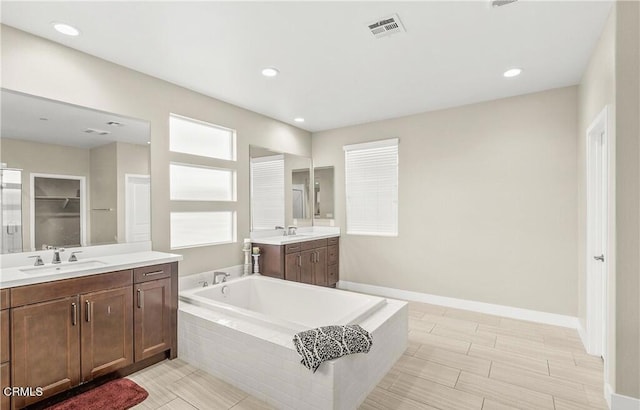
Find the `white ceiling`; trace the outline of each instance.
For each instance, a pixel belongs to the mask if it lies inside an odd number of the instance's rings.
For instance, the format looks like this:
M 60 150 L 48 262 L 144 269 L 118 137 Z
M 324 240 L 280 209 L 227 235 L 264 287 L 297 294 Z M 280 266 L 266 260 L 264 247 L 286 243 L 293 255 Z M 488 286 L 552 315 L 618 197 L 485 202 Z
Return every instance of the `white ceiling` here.
M 88 149 L 117 141 L 141 145 L 146 145 L 150 135 L 150 126 L 148 122 L 94 110 L 87 108 L 19 93 L 2 90 L 0 97 L 2 102 L 0 114 L 2 118 L 0 132 L 2 138 L 18 139 L 50 144 L 69 146 Z M 109 131 L 109 135 L 88 134 L 84 131 L 88 128 Z M 119 122 L 123 126 L 117 127 L 108 125 L 110 121 Z
M 2 1 L 1 19 L 3 23 L 139 71 L 312 131 L 317 131 L 576 84 L 580 79 L 609 12 L 611 1 L 552 1 L 524 0 L 499 8 L 490 8 L 488 0 L 465 2 L 450 1 L 428 2 L 20 2 Z M 408 32 L 375 40 L 366 27 L 367 23 L 394 13 L 398 14 Z M 72 39 L 52 30 L 51 21 L 62 21 L 76 26 L 83 34 Z M 523 75 L 506 80 L 501 73 L 513 66 L 523 67 Z M 265 78 L 259 72 L 266 66 L 276 66 L 281 72 L 277 78 Z M 307 120 L 303 125 L 292 122 L 299 115 Z

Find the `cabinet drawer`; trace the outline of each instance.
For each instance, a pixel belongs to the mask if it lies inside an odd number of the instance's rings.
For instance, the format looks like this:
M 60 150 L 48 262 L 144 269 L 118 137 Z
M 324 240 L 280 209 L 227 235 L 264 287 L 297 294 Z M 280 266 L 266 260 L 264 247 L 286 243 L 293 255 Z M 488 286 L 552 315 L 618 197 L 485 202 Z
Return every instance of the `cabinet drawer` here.
M 336 264 L 338 261 L 338 253 L 339 255 L 338 245 L 331 245 L 327 247 L 328 251 L 328 264 Z
M 327 239 L 318 239 L 320 240 L 315 240 L 303 242 L 301 243 L 302 249 L 303 251 L 317 248 L 326 247 L 327 245 Z
M 337 245 L 339 241 L 339 237 L 332 237 L 327 239 L 327 243 L 329 246 L 333 245 Z
M 4 310 L 0 312 L 0 363 L 8 362 L 10 358 L 9 353 L 9 314 L 10 310 Z
M 285 253 L 288 254 L 296 252 L 300 252 L 302 250 L 301 243 L 291 243 L 293 244 L 289 244 L 285 245 Z
M 9 293 L 9 289 L 3 289 L 1 290 L 0 291 L 0 309 L 6 309 L 10 307 Z
M 171 266 L 171 262 L 166 264 L 156 265 L 143 267 L 134 269 L 134 283 L 139 283 L 159 279 L 170 277 L 172 271 Z
M 339 279 L 338 270 L 338 266 L 339 265 L 335 264 L 333 265 L 329 265 L 327 268 L 327 278 L 328 286 L 332 286 L 337 283 L 338 279 Z

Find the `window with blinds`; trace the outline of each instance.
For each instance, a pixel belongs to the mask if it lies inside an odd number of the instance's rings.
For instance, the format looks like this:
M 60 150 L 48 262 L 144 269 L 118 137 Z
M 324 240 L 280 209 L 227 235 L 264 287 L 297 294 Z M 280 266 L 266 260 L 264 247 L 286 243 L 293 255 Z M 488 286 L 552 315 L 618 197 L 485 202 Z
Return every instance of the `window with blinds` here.
M 344 146 L 345 156 L 346 210 L 347 234 L 381 236 L 398 236 L 398 146 L 399 140 L 395 138 L 384 140 Z
M 170 239 L 171 249 L 216 245 L 236 242 L 237 223 L 236 219 L 237 211 L 236 185 L 237 163 L 235 156 L 236 135 L 234 130 L 229 129 L 205 122 L 172 114 L 170 114 L 170 148 L 172 160 L 169 167 L 170 179 Z
M 284 156 L 281 155 L 251 158 L 250 170 L 252 207 L 252 229 L 257 230 L 273 229 L 277 226 L 285 226 L 285 201 L 284 194 L 285 190 L 284 167 Z

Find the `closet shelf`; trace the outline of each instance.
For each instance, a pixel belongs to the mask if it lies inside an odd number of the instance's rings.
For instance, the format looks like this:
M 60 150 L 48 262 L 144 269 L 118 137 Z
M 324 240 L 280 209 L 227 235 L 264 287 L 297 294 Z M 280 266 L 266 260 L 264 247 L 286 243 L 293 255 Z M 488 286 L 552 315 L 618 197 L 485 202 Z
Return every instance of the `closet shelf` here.
M 57 196 L 35 196 L 35 199 L 55 200 L 78 200 L 81 198 L 77 197 L 73 197 Z

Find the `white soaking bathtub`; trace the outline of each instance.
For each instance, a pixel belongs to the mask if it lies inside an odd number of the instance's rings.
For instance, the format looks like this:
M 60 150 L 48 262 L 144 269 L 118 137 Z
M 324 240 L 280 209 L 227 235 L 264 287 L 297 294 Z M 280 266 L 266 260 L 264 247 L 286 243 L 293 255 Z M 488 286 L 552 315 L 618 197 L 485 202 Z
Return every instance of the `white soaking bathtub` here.
M 356 409 L 406 349 L 408 328 L 407 308 L 405 302 L 253 275 L 217 285 L 181 291 L 178 317 L 178 356 L 183 360 L 238 387 L 280 409 Z M 373 335 L 373 344 L 370 353 L 351 355 L 323 363 L 315 374 L 303 366 L 292 342 L 295 333 L 311 328 L 335 324 L 359 324 Z

